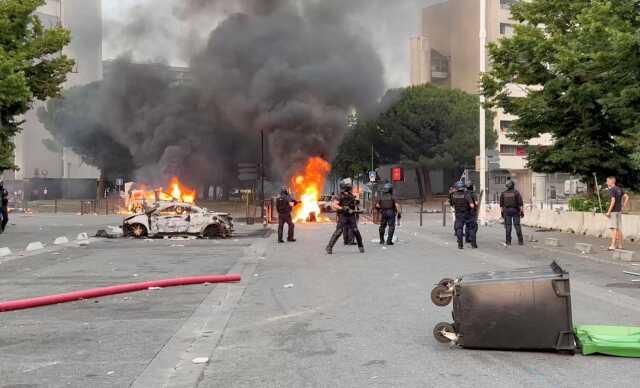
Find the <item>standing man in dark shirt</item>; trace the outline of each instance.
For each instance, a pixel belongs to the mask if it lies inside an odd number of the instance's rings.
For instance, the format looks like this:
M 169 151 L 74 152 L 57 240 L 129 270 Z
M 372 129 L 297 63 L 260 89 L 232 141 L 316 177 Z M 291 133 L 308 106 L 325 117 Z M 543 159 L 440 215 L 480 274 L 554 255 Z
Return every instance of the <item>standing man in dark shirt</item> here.
M 629 197 L 621 188 L 617 186 L 616 178 L 612 176 L 607 178 L 607 184 L 611 200 L 606 216 L 609 218 L 609 228 L 612 233 L 612 238 L 609 250 L 622 249 L 623 247 L 622 218 L 622 214 L 628 202 Z
M 524 217 L 524 208 L 522 196 L 515 188 L 515 182 L 509 179 L 506 184 L 506 191 L 501 194 L 500 201 L 500 205 L 505 223 L 506 235 L 506 245 L 511 246 L 512 228 L 513 226 L 515 228 L 519 245 L 524 245 L 524 240 L 521 227 L 521 218 Z
M 4 188 L 2 179 L 0 182 L 0 218 L 1 222 L 0 227 L 0 233 L 4 232 L 9 220 L 8 215 L 8 205 L 9 195 L 8 191 Z
M 280 195 L 276 200 L 276 206 L 278 213 L 278 219 L 279 223 L 278 228 L 278 243 L 284 243 L 283 236 L 284 228 L 284 224 L 288 224 L 288 237 L 287 241 L 291 242 L 295 242 L 294 233 L 294 225 L 291 214 L 294 206 L 297 204 L 297 201 L 291 197 L 286 186 L 283 186 Z

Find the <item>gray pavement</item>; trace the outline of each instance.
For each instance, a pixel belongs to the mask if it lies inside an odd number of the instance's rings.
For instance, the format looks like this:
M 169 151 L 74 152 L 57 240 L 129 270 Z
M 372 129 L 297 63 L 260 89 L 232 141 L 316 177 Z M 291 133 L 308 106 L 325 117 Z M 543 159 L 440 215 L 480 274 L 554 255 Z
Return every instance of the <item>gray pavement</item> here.
M 556 258 L 572 273 L 574 319 L 575 323 L 639 325 L 640 316 L 640 289 L 613 289 L 605 286 L 622 278 L 621 268 L 568 254 L 530 247 L 506 249 L 497 244 L 503 233 L 500 227 L 482 229 L 481 250 L 459 252 L 455 246 L 450 228 L 440 227 L 441 217 L 429 216 L 423 229 L 403 225 L 400 231 L 400 244 L 386 250 L 369 242 L 367 254 L 361 255 L 352 247 L 339 247 L 335 255 L 329 257 L 322 252 L 331 231 L 328 225 L 299 226 L 299 244 L 281 245 L 257 269 L 258 277 L 251 283 L 233 316 L 199 387 L 384 387 L 498 387 L 531 386 L 540 387 L 635 386 L 640 375 L 636 360 L 601 357 L 570 356 L 546 353 L 473 351 L 443 346 L 434 341 L 431 332 L 435 323 L 451 320 L 451 308 L 436 308 L 428 299 L 428 293 L 438 279 L 476 271 L 546 265 Z M 369 241 L 376 235 L 375 225 L 363 225 L 363 231 Z M 294 288 L 283 288 L 288 284 L 294 284 Z
M 71 215 L 35 214 L 31 215 L 23 214 L 10 214 L 10 223 L 7 227 L 6 232 L 0 235 L 0 248 L 4 247 L 8 247 L 15 253 L 24 251 L 27 246 L 30 242 L 40 241 L 46 246 L 51 246 L 57 237 L 65 236 L 71 240 L 75 239 L 79 233 L 88 233 L 90 236 L 95 234 L 98 229 L 110 225 L 116 226 L 122 224 L 122 216 L 87 216 Z
M 220 241 L 166 241 L 102 240 L 85 247 L 67 247 L 1 263 L 0 292 L 4 300 L 131 282 L 189 275 L 242 272 L 244 281 L 235 285 L 197 286 L 142 292 L 0 315 L 0 387 L 157 387 L 443 387 L 532 387 L 635 386 L 640 374 L 636 360 L 595 356 L 571 356 L 548 353 L 473 351 L 437 344 L 431 335 L 434 324 L 451 320 L 451 307 L 435 308 L 427 297 L 434 283 L 443 278 L 479 271 L 509 269 L 548 264 L 557 259 L 571 274 L 574 323 L 579 324 L 616 324 L 640 326 L 640 288 L 628 282 L 622 270 L 638 270 L 638 266 L 614 261 L 604 251 L 585 256 L 573 249 L 573 242 L 586 240 L 580 236 L 533 232 L 541 242 L 507 249 L 500 244 L 504 232 L 500 225 L 480 229 L 480 250 L 457 251 L 450 226 L 443 229 L 441 215 L 429 215 L 423 228 L 417 227 L 416 217 L 408 216 L 399 231 L 400 244 L 385 249 L 370 241 L 378 235 L 376 225 L 362 225 L 368 253 L 360 255 L 355 247 L 337 246 L 333 256 L 327 256 L 323 250 L 334 225 L 297 225 L 298 243 L 276 245 L 274 236 L 262 239 L 259 227 L 242 227 L 235 239 Z M 75 218 L 58 216 L 47 221 L 77 229 L 80 222 Z M 545 247 L 542 242 L 548 236 L 560 237 L 561 247 Z M 85 219 L 82 225 L 114 224 L 107 218 Z M 209 357 L 208 364 L 193 365 L 193 357 Z

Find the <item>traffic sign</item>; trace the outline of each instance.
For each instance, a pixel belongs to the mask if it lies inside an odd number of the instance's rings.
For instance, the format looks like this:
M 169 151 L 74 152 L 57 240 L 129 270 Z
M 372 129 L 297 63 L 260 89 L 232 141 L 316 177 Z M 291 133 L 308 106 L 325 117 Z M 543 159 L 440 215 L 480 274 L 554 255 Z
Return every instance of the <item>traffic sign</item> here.
M 369 178 L 370 182 L 375 182 L 377 179 L 377 175 L 376 171 L 370 171 L 369 174 Z

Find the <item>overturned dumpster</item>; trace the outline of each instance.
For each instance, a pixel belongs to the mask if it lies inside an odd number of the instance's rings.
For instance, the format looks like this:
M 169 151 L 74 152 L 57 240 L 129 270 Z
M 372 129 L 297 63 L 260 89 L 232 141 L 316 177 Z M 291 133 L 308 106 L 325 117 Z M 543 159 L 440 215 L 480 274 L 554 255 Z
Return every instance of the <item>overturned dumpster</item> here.
M 435 337 L 439 342 L 456 344 L 465 348 L 507 350 L 536 350 L 559 351 L 574 354 L 576 347 L 572 318 L 569 274 L 555 262 L 547 267 L 521 269 L 512 271 L 488 272 L 466 275 L 456 279 L 444 279 L 432 290 L 431 299 L 437 306 L 446 306 L 453 301 L 453 323 L 442 322 L 436 325 L 433 332 Z

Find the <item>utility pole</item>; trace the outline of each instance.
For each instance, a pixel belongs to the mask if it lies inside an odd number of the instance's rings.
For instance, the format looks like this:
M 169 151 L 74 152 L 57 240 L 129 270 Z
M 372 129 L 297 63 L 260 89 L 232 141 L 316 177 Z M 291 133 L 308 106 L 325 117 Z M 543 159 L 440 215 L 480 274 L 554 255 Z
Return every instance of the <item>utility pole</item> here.
M 372 143 L 371 148 L 371 170 L 369 171 L 374 171 L 374 146 Z
M 487 198 L 487 164 L 486 141 L 486 114 L 484 106 L 486 99 L 482 93 L 480 95 L 480 118 L 479 122 L 480 144 L 480 177 L 481 199 L 479 219 L 482 224 L 487 222 L 486 216 Z M 480 29 L 479 33 L 480 55 L 480 73 L 486 72 L 486 56 L 487 34 L 486 16 L 487 0 L 480 0 Z
M 264 222 L 266 216 L 264 207 L 265 203 L 265 171 L 264 148 L 264 130 L 261 130 L 260 138 L 261 156 L 260 168 L 261 186 L 261 205 L 260 203 L 261 211 L 261 217 Z

